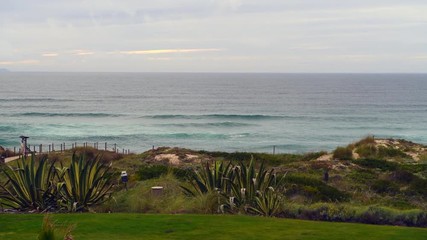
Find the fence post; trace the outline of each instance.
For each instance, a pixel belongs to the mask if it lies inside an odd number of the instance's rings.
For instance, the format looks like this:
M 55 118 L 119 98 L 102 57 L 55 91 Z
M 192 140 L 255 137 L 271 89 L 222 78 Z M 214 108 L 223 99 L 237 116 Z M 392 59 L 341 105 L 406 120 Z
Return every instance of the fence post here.
M 54 149 L 54 143 L 52 143 L 52 152 L 56 151 Z
M 51 151 L 51 145 L 49 143 L 49 148 L 48 153 L 52 152 Z
M 107 142 L 105 142 L 105 151 L 107 151 Z
M 36 152 L 35 148 L 36 150 L 36 146 L 34 144 L 33 149 L 34 154 Z
M 14 156 L 16 153 L 16 147 L 14 147 Z
M 39 153 L 42 153 L 42 144 L 40 144 L 39 147 Z
M 65 141 L 63 144 L 63 149 L 65 153 L 66 148 L 65 145 Z

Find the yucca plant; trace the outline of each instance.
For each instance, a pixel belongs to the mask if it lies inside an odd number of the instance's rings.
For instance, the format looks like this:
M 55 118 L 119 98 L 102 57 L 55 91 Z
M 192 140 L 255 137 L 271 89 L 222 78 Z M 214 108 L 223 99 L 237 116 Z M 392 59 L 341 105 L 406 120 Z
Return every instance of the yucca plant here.
M 58 169 L 59 175 L 62 180 L 63 181 L 57 185 L 62 199 L 62 205 L 69 211 L 87 211 L 91 207 L 95 205 L 100 204 L 107 200 L 111 193 L 112 184 L 110 180 L 112 175 L 111 170 L 111 165 L 108 165 L 102 162 L 99 157 L 94 157 L 96 158 L 86 160 L 84 156 L 78 156 L 74 153 L 71 160 L 70 166 L 66 168 L 63 167 Z
M 212 192 L 223 193 L 227 193 L 231 189 L 229 182 L 232 177 L 231 166 L 232 168 L 231 161 L 227 164 L 222 161 L 215 161 L 212 166 L 208 162 L 203 166 L 201 171 L 195 171 L 191 181 L 192 189 L 182 186 L 184 192 L 191 196 L 200 195 Z
M 28 210 L 47 211 L 54 210 L 56 207 L 57 194 L 58 194 L 55 183 L 57 181 L 57 177 L 54 165 L 54 162 L 48 163 L 46 156 L 37 161 L 34 154 L 29 158 L 23 157 L 17 161 L 17 167 L 15 168 L 8 166 L 1 169 L 7 179 L 6 184 L 0 184 L 1 191 L 0 192 L 0 198 L 3 205 L 21 210 Z

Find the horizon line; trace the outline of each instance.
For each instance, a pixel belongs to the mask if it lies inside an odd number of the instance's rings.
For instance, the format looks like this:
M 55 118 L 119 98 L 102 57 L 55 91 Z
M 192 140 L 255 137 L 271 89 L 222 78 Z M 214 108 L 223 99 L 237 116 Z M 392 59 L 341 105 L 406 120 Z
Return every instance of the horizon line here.
M 0 69 L 6 71 L 0 71 L 0 74 L 15 73 L 114 73 L 136 73 L 134 74 L 143 73 L 147 73 L 151 74 L 155 73 L 162 74 L 162 73 L 188 74 L 198 73 L 203 74 L 427 74 L 427 72 L 275 72 L 259 71 L 255 72 L 233 71 L 219 71 L 215 72 L 211 71 L 43 71 L 33 70 L 29 71 L 25 70 L 17 71 L 6 69 Z

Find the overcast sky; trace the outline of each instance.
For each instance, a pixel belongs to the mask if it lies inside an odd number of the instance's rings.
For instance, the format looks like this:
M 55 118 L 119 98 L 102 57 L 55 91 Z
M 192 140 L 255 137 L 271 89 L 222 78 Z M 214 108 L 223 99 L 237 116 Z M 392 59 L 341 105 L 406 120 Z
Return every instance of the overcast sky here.
M 38 0 L 0 0 L 0 67 L 16 71 L 57 71 L 188 72 L 427 72 L 427 0 L 216 0 Z

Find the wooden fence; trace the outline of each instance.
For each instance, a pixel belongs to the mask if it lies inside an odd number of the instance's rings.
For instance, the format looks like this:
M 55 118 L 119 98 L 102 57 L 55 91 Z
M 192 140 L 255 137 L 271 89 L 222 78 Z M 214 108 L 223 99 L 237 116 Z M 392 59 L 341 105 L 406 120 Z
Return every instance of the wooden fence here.
M 61 143 L 39 144 L 27 144 L 27 152 L 39 153 L 64 152 L 68 150 L 72 150 L 80 147 L 87 148 L 94 148 L 94 149 L 125 154 L 131 154 L 130 149 L 120 148 L 116 143 L 110 144 L 107 142 L 70 142 L 66 143 L 65 141 Z M 20 154 L 24 153 L 20 147 L 13 147 L 13 150 L 14 155 Z M 9 147 L 8 150 L 12 151 Z

